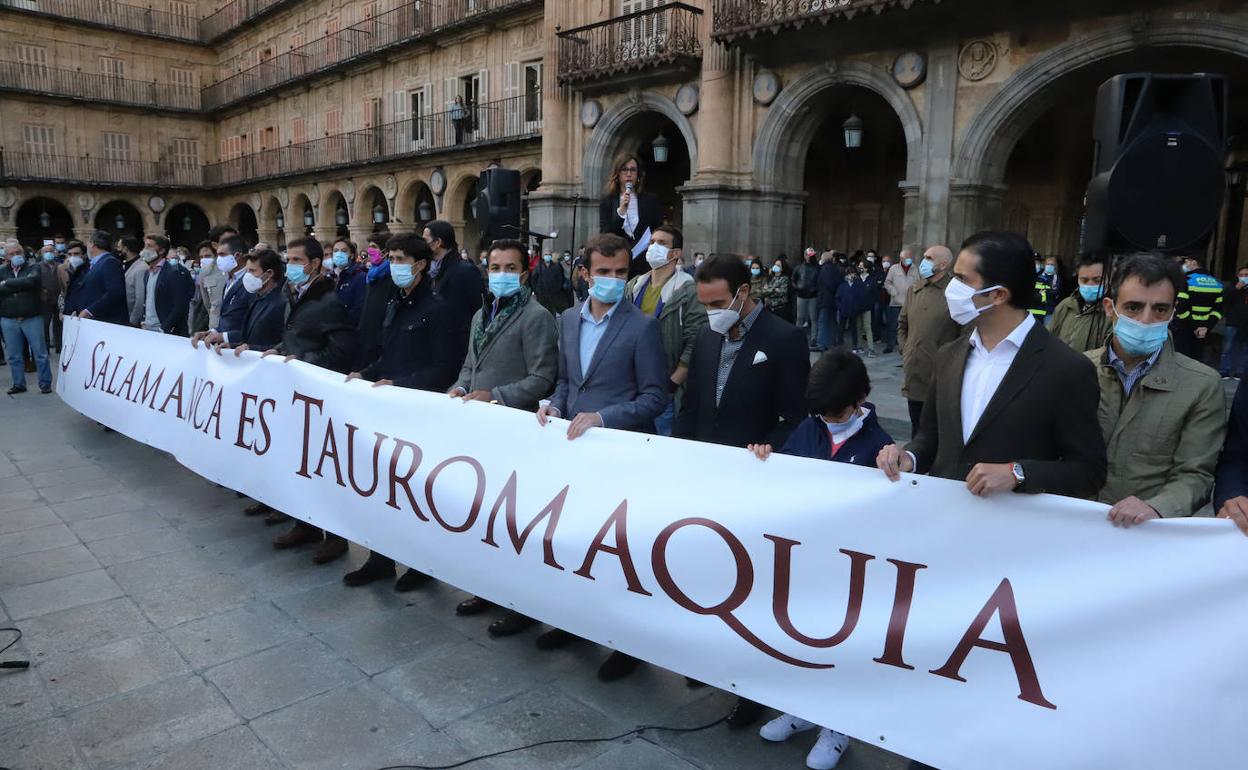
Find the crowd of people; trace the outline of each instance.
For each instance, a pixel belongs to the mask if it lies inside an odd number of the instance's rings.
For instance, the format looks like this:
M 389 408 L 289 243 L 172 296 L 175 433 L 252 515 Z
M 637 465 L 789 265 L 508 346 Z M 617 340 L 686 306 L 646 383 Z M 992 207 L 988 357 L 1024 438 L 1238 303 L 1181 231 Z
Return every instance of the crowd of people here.
M 1106 502 L 1109 523 L 1126 528 L 1156 518 L 1195 515 L 1212 497 L 1216 512 L 1248 532 L 1248 391 L 1239 388 L 1228 425 L 1220 373 L 1199 360 L 1211 328 L 1227 313 L 1223 374 L 1241 376 L 1248 339 L 1248 268 L 1228 293 L 1196 262 L 1147 253 L 1081 260 L 1068 297 L 1057 262 L 1038 258 L 1025 238 L 1005 231 L 976 233 L 955 252 L 943 245 L 901 249 L 899 257 L 807 250 L 797 267 L 727 252 L 686 258 L 680 229 L 653 224 L 641 251 L 630 237 L 607 231 L 590 239 L 578 255 L 531 250 L 518 240 L 496 240 L 472 261 L 448 222 L 432 221 L 420 233 L 400 234 L 361 247 L 344 237 L 327 244 L 302 236 L 279 251 L 220 225 L 194 251 L 177 249 L 161 234 L 116 239 L 98 231 L 86 242 L 56 238 L 33 256 L 11 241 L 0 266 L 0 311 L 15 395 L 24 392 L 23 348 L 32 352 L 43 393 L 52 387 L 45 336 L 57 350 L 63 314 L 186 337 L 220 354 L 250 350 L 304 362 L 382 386 L 418 389 L 530 411 L 545 430 L 563 430 L 570 441 L 598 428 L 628 430 L 738 447 L 766 461 L 776 452 L 877 468 L 893 480 L 908 471 L 961 481 L 973 495 L 1053 493 Z M 902 447 L 878 420 L 865 362 L 877 340 L 901 353 L 913 438 Z M 245 512 L 288 527 L 271 541 L 278 550 L 313 545 L 312 562 L 325 565 L 348 553 L 347 540 L 256 503 Z M 849 746 L 846 735 L 783 714 L 761 728 L 768 741 L 819 729 L 807 766 L 831 769 Z M 394 560 L 376 552 L 342 579 L 352 587 L 397 577 Z M 617 650 L 606 657 L 597 674 L 606 682 L 628 676 L 641 662 Z M 487 628 L 496 638 L 517 634 L 538 622 L 509 610 Z M 761 719 L 763 706 L 741 698 L 727 721 L 738 728 Z M 409 568 L 393 583 L 396 591 L 414 591 L 433 579 Z M 576 638 L 552 628 L 535 639 L 540 649 L 555 650 Z M 475 615 L 493 606 L 474 596 L 456 607 L 459 615 Z M 620 189 L 616 228 L 629 225 L 628 185 Z

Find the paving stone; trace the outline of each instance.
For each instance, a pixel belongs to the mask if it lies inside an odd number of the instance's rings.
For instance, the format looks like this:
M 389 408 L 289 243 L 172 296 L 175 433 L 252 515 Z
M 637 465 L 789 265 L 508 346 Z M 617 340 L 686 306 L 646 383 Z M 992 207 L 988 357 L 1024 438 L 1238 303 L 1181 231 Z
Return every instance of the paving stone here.
M 188 550 L 193 547 L 180 532 L 170 527 L 165 527 L 89 542 L 87 546 L 103 566 L 109 567 L 177 551 Z
M 44 502 L 39 492 L 30 488 L 0 494 L 0 513 L 25 509 Z
M 81 481 L 74 479 L 39 490 L 39 494 L 50 503 L 56 504 L 88 499 L 104 495 L 116 494 L 126 490 L 121 484 L 110 478 Z
M 229 517 L 222 517 L 212 523 L 223 528 L 229 527 L 235 536 L 196 546 L 201 557 L 207 559 L 223 572 L 236 574 L 271 560 L 288 558 L 297 554 L 296 560 L 305 568 L 310 564 L 309 552 L 298 550 L 294 553 L 275 550 L 272 546 L 273 529 L 265 526 L 254 517 L 237 525 L 229 522 Z M 334 574 L 339 562 L 323 569 Z
M 126 492 L 104 495 L 82 500 L 52 504 L 52 508 L 64 522 L 69 523 L 126 511 L 139 509 L 145 507 L 144 501 L 132 493 Z
M 16 726 L 45 719 L 55 714 L 55 707 L 34 667 L 26 669 L 0 670 L 0 735 Z M 4 655 L 5 660 L 26 659 L 27 653 L 25 646 L 10 648 Z M 6 632 L 0 635 L 4 639 L 0 644 L 7 644 L 13 635 Z M 2 761 L 3 753 L 0 749 L 0 767 L 19 767 Z M 0 745 L 4 742 L 0 736 Z
M 395 593 L 387 582 L 381 581 L 365 587 L 351 588 L 342 583 L 340 577 L 342 573 L 335 569 L 340 578 L 336 583 L 297 593 L 277 597 L 273 600 L 308 630 L 315 633 L 346 624 L 375 619 L 378 614 L 393 611 L 403 607 L 407 604 L 406 595 Z M 326 569 L 333 569 L 333 565 L 327 565 Z
M 611 717 L 633 724 L 642 724 L 665 720 L 678 710 L 704 697 L 707 693 L 707 688 L 689 688 L 684 676 L 647 663 L 641 664 L 632 675 L 613 683 L 603 683 L 596 677 L 597 668 L 610 654 L 609 649 L 593 645 L 590 670 L 585 670 L 579 664 L 585 656 L 577 656 L 576 663 L 568 667 L 554 682 L 559 689 L 584 702 L 592 704 Z
M 299 593 L 315 588 L 341 585 L 341 576 L 352 568 L 342 559 L 329 565 L 319 566 L 311 564 L 311 549 L 296 549 L 289 551 L 277 551 L 268 545 L 269 558 L 258 561 L 252 566 L 239 570 L 236 574 L 260 594 L 270 597 L 277 597 Z M 281 527 L 268 527 L 267 532 L 270 539 Z
M 690 763 L 647 741 L 639 738 L 632 738 L 613 743 L 614 747 L 579 766 L 577 770 L 618 770 L 622 768 L 644 768 L 648 770 L 697 770 L 698 766 Z
M 255 592 L 243 582 L 236 578 L 220 575 L 213 575 L 208 577 L 190 582 L 181 582 L 165 585 L 156 580 L 131 595 L 149 619 L 159 628 L 167 628 L 246 604 L 255 598 Z
M 399 699 L 411 704 L 436 728 L 440 729 L 451 722 L 489 706 L 506 700 L 539 684 L 539 678 L 530 670 L 515 666 L 506 657 L 472 642 L 457 645 L 440 647 L 427 655 L 374 677 L 375 683 Z
M 129 562 L 111 567 L 109 571 L 121 586 L 130 592 L 142 592 L 150 590 L 154 586 L 166 586 L 189 581 L 209 581 L 218 576 L 219 571 L 216 565 L 195 551 L 188 551 L 184 553 L 168 553 L 133 562 Z
M 185 623 L 169 630 L 167 636 L 195 668 L 205 668 L 308 635 L 268 600 L 261 600 L 236 609 Z
M 265 526 L 255 517 L 247 517 L 242 514 L 241 510 L 235 511 L 233 516 L 225 516 L 182 526 L 180 530 L 195 546 L 203 546 L 237 538 L 246 537 L 261 545 L 267 545 L 270 552 L 272 551 L 271 541 L 272 533 L 268 532 L 271 528 Z
M 0 514 L 0 536 L 16 532 L 59 524 L 62 522 L 51 509 L 45 505 L 42 505 L 15 511 L 11 511 Z
M 78 537 L 67 527 L 60 523 L 49 526 L 29 529 L 0 536 L 0 559 L 7 558 L 23 554 L 60 548 L 78 543 Z
M 108 470 L 96 464 L 92 463 L 70 468 L 62 467 L 35 473 L 29 473 L 25 476 L 33 488 L 40 489 L 63 484 L 70 480 L 77 482 L 93 481 L 103 479 L 116 479 L 115 475 Z
M 128 770 L 203 770 L 207 768 L 247 770 L 284 770 L 285 766 L 256 736 L 247 726 L 238 726 L 184 746 L 158 757 L 142 761 L 131 766 Z
M 190 669 L 171 643 L 161 635 L 153 633 L 75 652 L 50 656 L 39 665 L 39 673 L 44 678 L 54 702 L 62 708 L 77 708 L 117 694 L 128 692 L 180 674 L 188 673 Z
M 0 767 L 10 767 L 16 770 L 76 770 L 88 767 L 76 753 L 64 719 L 56 718 L 25 725 L 7 732 L 0 732 Z
M 119 597 L 111 600 L 51 613 L 23 621 L 24 641 L 34 657 L 39 658 L 100 646 L 147 633 L 154 629 L 129 597 Z
M 316 639 L 306 638 L 287 643 L 210 669 L 204 673 L 205 678 L 217 686 L 239 713 L 250 719 L 364 677 L 360 670 L 334 654 L 331 648 Z
M 0 561 L 0 590 L 16 586 L 32 584 L 100 568 L 100 564 L 86 547 L 80 544 L 75 544 L 68 547 L 7 557 Z
M 764 741 L 759 737 L 756 726 L 735 731 L 721 724 L 709 729 L 690 733 L 679 733 L 656 731 L 647 734 L 647 738 L 674 754 L 695 764 L 705 764 L 709 758 L 714 757 L 717 770 L 721 767 L 727 770 L 755 770 L 760 767 L 804 767 L 806 755 L 813 744 L 813 736 L 809 742 L 798 737 L 780 744 Z M 706 696 L 668 716 L 663 720 L 664 724 L 685 727 L 694 727 L 710 723 L 726 715 L 737 701 L 735 695 L 705 687 Z M 776 713 L 769 710 L 764 718 L 770 720 Z
M 494 752 L 530 743 L 563 738 L 589 738 L 616 735 L 633 726 L 618 722 L 548 686 L 540 686 L 507 701 L 482 710 L 449 725 L 445 731 L 456 739 L 473 755 Z M 551 745 L 492 759 L 491 764 L 498 768 L 573 768 L 608 750 L 610 744 L 596 743 Z
M 122 595 L 122 589 L 102 570 L 96 570 L 30 585 L 16 587 L 0 592 L 0 597 L 12 618 L 17 620 L 111 599 Z
M 286 763 L 301 770 L 372 768 L 406 761 L 430 764 L 458 761 L 466 757 L 461 746 L 437 734 L 412 710 L 367 681 L 361 681 L 312 698 L 252 721 L 250 727 Z M 419 754 L 413 748 L 417 740 L 422 748 Z M 397 750 L 402 745 L 407 751 Z
M 168 523 L 154 511 L 142 509 L 133 511 L 127 511 L 75 522 L 68 525 L 83 542 L 88 542 L 160 528 L 167 527 Z
M 318 634 L 318 638 L 330 645 L 336 652 L 371 676 L 420 657 L 443 645 L 461 645 L 466 641 L 462 635 L 418 608 L 404 608 L 395 612 L 383 614 L 374 619 L 346 625 Z
M 19 476 L 0 477 L 0 495 L 11 494 L 9 493 L 32 491 L 36 489 L 26 477 L 18 475 Z
M 68 717 L 70 733 L 88 761 L 101 764 L 118 764 L 140 760 L 175 749 L 184 744 L 215 734 L 240 723 L 239 718 L 217 691 L 197 676 L 188 676 L 165 681 L 100 702 L 71 713 Z
M 0 456 L 0 478 L 7 478 L 19 475 L 21 472 L 17 465 L 4 456 Z

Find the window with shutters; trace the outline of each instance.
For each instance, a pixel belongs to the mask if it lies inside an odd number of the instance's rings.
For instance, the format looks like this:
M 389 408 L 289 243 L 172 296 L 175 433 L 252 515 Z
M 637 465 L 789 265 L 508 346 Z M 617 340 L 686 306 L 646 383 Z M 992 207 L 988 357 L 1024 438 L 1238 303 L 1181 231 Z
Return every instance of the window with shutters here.
M 327 159 L 331 162 L 341 162 L 344 158 L 344 139 L 341 135 L 342 131 L 342 112 L 339 108 L 325 112 L 325 133 L 328 138 L 325 143 Z
M 180 93 L 193 93 L 195 90 L 195 75 L 194 70 L 186 68 L 174 67 L 170 67 L 170 79 L 176 91 Z
M 623 45 L 622 50 L 623 58 L 629 59 L 647 55 L 658 43 L 658 39 L 666 30 L 666 17 L 661 12 L 630 20 L 622 30 Z M 622 14 L 626 15 L 662 6 L 666 0 L 622 0 Z
M 335 16 L 327 20 L 325 26 L 325 50 L 326 62 L 334 62 L 339 60 L 342 56 L 342 49 L 340 37 L 341 22 L 339 17 Z
M 131 138 L 129 134 L 116 132 L 103 132 L 102 139 L 103 158 L 110 161 L 129 161 L 131 157 Z
M 524 63 L 523 77 L 524 113 L 526 123 L 533 125 L 542 123 L 542 62 L 538 60 Z
M 341 109 L 328 110 L 325 114 L 325 131 L 326 135 L 331 136 L 342 133 L 342 113 Z
M 305 37 L 302 30 L 297 30 L 292 33 L 290 41 L 290 49 L 296 49 L 302 47 L 305 43 Z
M 45 125 L 22 125 L 23 148 L 26 153 L 34 155 L 57 155 L 54 127 Z
M 301 144 L 307 141 L 307 124 L 305 118 L 301 117 L 297 117 L 292 120 L 291 133 L 292 142 L 296 144 Z
M 48 69 L 47 51 L 46 47 L 23 44 L 19 44 L 15 47 L 20 77 L 24 83 L 35 88 L 49 88 L 51 75 Z
M 186 167 L 198 167 L 200 162 L 199 140 L 191 138 L 173 138 L 171 149 L 171 158 L 174 165 Z
M 198 20 L 192 3 L 181 0 L 172 0 L 169 4 L 169 11 L 172 18 L 175 31 L 184 35 L 193 36 L 197 29 Z
M 102 74 L 108 77 L 121 78 L 125 78 L 125 61 L 119 58 L 102 56 L 100 59 L 100 70 Z
M 260 149 L 262 150 L 275 148 L 278 143 L 278 134 L 276 126 L 269 126 L 262 129 L 260 140 Z
M 411 91 L 409 95 L 410 113 L 412 126 L 413 138 L 418 144 L 423 144 L 427 141 L 429 134 L 428 122 L 431 108 L 429 96 L 430 86 L 427 84 L 420 89 Z

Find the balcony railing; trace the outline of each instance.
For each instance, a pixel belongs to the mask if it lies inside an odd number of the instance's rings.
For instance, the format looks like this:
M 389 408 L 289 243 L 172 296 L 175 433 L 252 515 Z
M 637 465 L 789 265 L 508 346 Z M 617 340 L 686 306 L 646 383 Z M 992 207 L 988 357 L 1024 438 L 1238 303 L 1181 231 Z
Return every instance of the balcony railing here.
M 200 94 L 198 89 L 116 77 L 9 61 L 0 61 L 0 91 L 12 91 L 43 95 L 66 97 L 102 103 L 122 104 L 157 109 L 195 112 L 200 110 Z
M 523 140 L 539 136 L 542 127 L 540 91 L 466 107 L 461 111 L 446 111 L 255 153 L 205 166 L 204 182 L 207 187 L 229 187 L 256 181 L 367 164 L 507 141 Z
M 97 27 L 116 29 L 195 43 L 199 42 L 199 20 L 196 18 L 110 0 L 0 0 L 0 9 L 9 9 L 45 16 L 64 18 Z
M 622 73 L 700 59 L 702 52 L 698 28 L 702 10 L 678 1 L 558 33 L 558 76 L 561 83 L 572 83 L 612 77 Z
M 415 0 L 392 10 L 269 59 L 204 89 L 202 96 L 205 109 L 216 110 L 262 94 L 301 78 L 338 69 L 348 63 L 380 55 L 396 47 L 502 11 L 534 3 L 534 0 Z
M 205 43 L 213 42 L 228 32 L 246 23 L 292 3 L 295 0 L 233 0 L 212 14 L 199 21 L 198 26 L 199 40 Z
M 87 185 L 125 186 L 151 188 L 196 188 L 202 186 L 202 167 L 197 165 L 183 165 L 166 162 L 127 160 L 116 160 L 107 158 L 7 152 L 0 151 L 0 181 L 33 181 Z
M 713 25 L 711 36 L 715 41 L 729 43 L 744 36 L 752 36 L 763 30 L 777 31 L 786 27 L 797 28 L 814 21 L 825 23 L 839 17 L 848 19 L 861 15 L 875 15 L 897 7 L 907 9 L 923 0 L 712 0 Z M 934 3 L 941 0 L 929 0 Z

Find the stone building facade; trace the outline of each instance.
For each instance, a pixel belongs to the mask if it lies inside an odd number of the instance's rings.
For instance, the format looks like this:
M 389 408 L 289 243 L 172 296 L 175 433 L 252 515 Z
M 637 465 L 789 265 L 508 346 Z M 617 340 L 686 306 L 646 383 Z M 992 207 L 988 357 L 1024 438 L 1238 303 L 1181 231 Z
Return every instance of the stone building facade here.
M 1228 0 L 1000 4 L 979 0 L 570 0 L 444 0 L 436 4 L 409 0 L 253 0 L 192 4 L 167 0 L 155 20 L 74 17 L 81 0 L 31 0 L 0 0 L 2 59 L 0 63 L 0 232 L 33 237 L 54 203 L 80 232 L 100 222 L 177 232 L 191 220 L 235 220 L 269 241 L 307 230 L 325 238 L 343 228 L 361 239 L 378 228 L 402 232 L 432 215 L 450 219 L 471 244 L 477 234 L 471 204 L 477 174 L 492 162 L 524 172 L 527 223 L 536 231 L 559 231 L 556 248 L 571 248 L 594 230 L 612 158 L 623 150 L 638 152 L 669 220 L 684 228 L 688 250 L 792 255 L 806 245 L 891 252 L 908 243 L 956 242 L 982 226 L 1008 227 L 1027 234 L 1039 252 L 1071 259 L 1078 249 L 1084 190 L 1091 175 L 1094 94 L 1101 81 L 1123 72 L 1221 72 L 1229 78 L 1228 196 L 1208 257 L 1223 273 L 1239 263 L 1245 232 L 1242 138 L 1248 135 L 1248 8 Z M 452 116 L 456 94 L 472 107 L 457 127 Z M 846 122 L 862 127 L 860 146 L 846 146 Z M 125 59 L 124 78 L 149 82 L 118 86 L 115 58 Z M 130 134 L 128 156 L 119 147 L 117 133 Z M 91 79 L 49 72 L 106 73 Z

